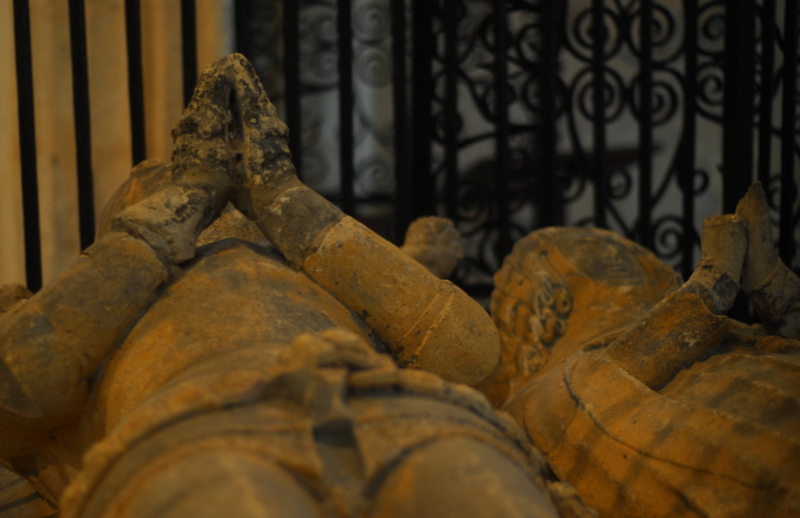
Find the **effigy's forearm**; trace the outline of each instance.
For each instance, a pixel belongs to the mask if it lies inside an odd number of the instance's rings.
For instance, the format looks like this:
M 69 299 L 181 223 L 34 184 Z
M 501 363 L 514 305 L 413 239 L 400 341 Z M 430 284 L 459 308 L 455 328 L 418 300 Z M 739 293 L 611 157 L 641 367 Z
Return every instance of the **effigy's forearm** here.
M 297 228 L 297 233 L 284 232 L 295 236 L 309 230 L 314 234 L 314 238 L 305 243 L 297 243 L 294 239 L 273 241 L 279 249 L 290 257 L 311 278 L 334 294 L 376 331 L 387 344 L 392 354 L 401 366 L 426 370 L 437 374 L 448 380 L 477 385 L 492 372 L 499 360 L 499 338 L 495 327 L 486 311 L 461 290 L 448 281 L 439 279 L 418 262 L 352 218 L 342 215 L 333 217 L 338 210 L 310 189 L 298 187 L 280 196 L 267 211 L 278 209 L 282 215 L 279 225 L 284 229 Z M 318 219 L 302 216 L 327 210 L 332 216 L 329 224 L 319 228 Z
M 733 215 L 707 217 L 702 226 L 702 258 L 695 271 L 679 290 L 658 303 L 648 314 L 608 346 L 603 352 L 641 382 L 654 390 L 670 379 L 685 365 L 692 362 L 719 344 L 728 328 L 723 314 L 730 309 L 739 291 L 742 265 L 747 244 L 743 222 Z
M 88 382 L 105 356 L 139 314 L 153 299 L 159 286 L 168 279 L 167 269 L 148 244 L 125 233 L 115 232 L 107 235 L 85 251 L 75 263 L 57 279 L 31 298 L 0 317 L 0 408 L 7 413 L 26 418 L 39 419 L 68 414 L 78 409 L 88 393 Z

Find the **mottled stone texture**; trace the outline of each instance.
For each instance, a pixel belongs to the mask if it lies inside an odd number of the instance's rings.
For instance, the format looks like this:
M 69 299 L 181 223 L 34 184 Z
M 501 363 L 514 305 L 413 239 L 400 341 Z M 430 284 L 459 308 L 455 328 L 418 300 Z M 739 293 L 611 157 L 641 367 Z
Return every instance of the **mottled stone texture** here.
M 604 231 L 585 229 L 545 229 L 520 241 L 497 275 L 491 310 L 501 332 L 504 366 L 489 395 L 513 414 L 544 454 L 557 477 L 572 483 L 584 500 L 604 517 L 799 516 L 800 510 L 800 340 L 797 332 L 799 281 L 777 258 L 771 237 L 766 202 L 760 185 L 754 185 L 739 205 L 736 215 L 714 217 L 704 222 L 702 239 L 703 257 L 694 274 L 680 288 L 669 268 L 636 245 Z M 731 306 L 741 287 L 765 325 L 747 326 L 722 316 Z
M 170 165 L 147 161 L 137 167 L 103 213 L 96 241 L 65 274 L 33 296 L 17 287 L 0 290 L 0 463 L 26 479 L 43 500 L 32 513 L 57 507 L 60 517 L 311 517 L 505 517 L 593 516 L 569 484 L 554 480 L 543 459 L 511 417 L 494 410 L 482 394 L 462 383 L 478 385 L 494 372 L 499 362 L 499 337 L 488 314 L 460 290 L 344 214 L 298 181 L 288 155 L 287 132 L 245 58 L 235 54 L 209 67 L 200 78 L 196 94 L 174 130 L 175 151 Z M 230 202 L 236 209 L 201 239 L 208 244 L 196 249 L 197 239 Z M 18 502 L 0 502 L 0 512 L 19 510 Z M 229 229 L 256 242 L 224 237 Z M 259 228 L 243 224 L 242 213 Z

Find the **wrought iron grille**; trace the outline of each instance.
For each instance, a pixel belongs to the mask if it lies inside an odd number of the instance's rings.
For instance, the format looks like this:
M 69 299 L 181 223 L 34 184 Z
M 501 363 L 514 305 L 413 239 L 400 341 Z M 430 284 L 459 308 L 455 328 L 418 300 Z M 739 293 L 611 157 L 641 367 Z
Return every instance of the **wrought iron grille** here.
M 236 49 L 252 60 L 292 131 L 291 147 L 301 178 L 352 214 L 397 243 L 414 216 L 438 213 L 453 218 L 466 239 L 467 257 L 453 279 L 474 295 L 488 295 L 492 274 L 517 238 L 540 226 L 565 224 L 606 226 L 647 246 L 688 276 L 698 258 L 701 217 L 731 210 L 753 180 L 762 180 L 768 193 L 783 260 L 795 267 L 799 213 L 796 189 L 800 152 L 798 106 L 798 4 L 795 0 L 744 2 L 713 0 L 493 0 L 235 0 Z M 35 290 L 41 286 L 28 0 L 14 0 L 15 29 L 28 286 Z M 83 146 L 77 152 L 82 245 L 88 246 L 94 235 L 87 72 L 83 0 L 70 0 L 70 14 L 76 139 Z M 139 0 L 125 0 L 133 161 L 145 159 Z M 194 0 L 181 0 L 185 97 L 188 101 L 197 74 Z

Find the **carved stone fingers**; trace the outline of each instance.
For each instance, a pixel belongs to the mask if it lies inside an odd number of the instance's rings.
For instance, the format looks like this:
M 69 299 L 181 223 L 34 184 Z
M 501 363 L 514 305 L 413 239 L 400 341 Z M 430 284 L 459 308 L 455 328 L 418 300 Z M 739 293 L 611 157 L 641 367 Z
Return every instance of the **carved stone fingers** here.
M 253 119 L 254 103 L 262 108 L 274 110 L 262 90 L 258 92 L 249 86 L 252 82 L 252 69 L 241 56 L 231 55 L 209 66 L 200 77 L 194 96 L 173 131 L 174 146 L 171 176 L 172 182 L 147 198 L 121 211 L 112 221 L 112 228 L 126 231 L 150 244 L 166 264 L 178 264 L 193 257 L 196 239 L 200 232 L 216 219 L 227 201 L 237 163 L 242 162 L 244 124 L 241 115 L 244 110 Z
M 229 74 L 234 85 L 229 114 L 233 131 L 231 145 L 235 148 L 234 159 L 234 174 L 236 189 L 232 200 L 239 210 L 253 220 L 261 219 L 274 200 L 288 188 L 300 185 L 296 175 L 288 145 L 289 131 L 285 123 L 278 118 L 275 108 L 270 101 L 252 65 L 242 55 L 234 54 L 225 59 L 229 64 Z
M 800 313 L 798 313 L 798 295 L 800 291 L 800 279 L 785 265 L 779 260 L 774 244 L 766 199 L 761 183 L 756 183 L 748 191 L 737 206 L 736 214 L 743 222 L 746 228 L 748 243 L 742 275 L 742 287 L 748 295 L 755 310 L 765 325 L 775 332 L 789 338 L 800 338 Z

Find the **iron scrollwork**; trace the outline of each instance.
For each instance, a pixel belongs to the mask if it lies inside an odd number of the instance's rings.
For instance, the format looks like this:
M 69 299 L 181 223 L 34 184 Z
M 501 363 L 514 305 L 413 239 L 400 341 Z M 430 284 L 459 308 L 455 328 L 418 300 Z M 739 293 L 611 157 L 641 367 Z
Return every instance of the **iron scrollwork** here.
M 629 238 L 650 242 L 658 256 L 687 272 L 699 256 L 699 222 L 710 213 L 702 207 L 716 205 L 721 178 L 718 173 L 724 88 L 725 1 L 713 0 L 603 0 L 601 31 L 594 27 L 596 0 L 574 0 L 545 4 L 546 0 L 505 0 L 507 84 L 500 86 L 507 101 L 510 184 L 510 235 L 516 239 L 541 225 L 537 209 L 544 175 L 556 175 L 565 225 L 594 224 L 593 194 L 600 183 L 607 196 L 601 206 L 609 226 Z M 457 206 L 453 216 L 467 243 L 467 260 L 454 279 L 464 286 L 488 286 L 503 257 L 497 245 L 500 228 L 495 150 L 498 133 L 496 62 L 497 2 L 490 0 L 439 0 L 435 3 L 433 63 L 433 170 L 440 212 L 445 214 L 447 185 L 447 143 L 452 131 L 456 134 Z M 391 89 L 391 12 L 389 0 L 356 0 L 353 4 L 356 157 L 355 190 L 357 200 L 371 200 L 370 207 L 390 203 L 395 191 L 393 167 Z M 303 158 L 305 181 L 335 200 L 339 187 L 337 133 L 338 53 L 336 31 L 337 3 L 333 0 L 303 0 L 299 3 L 303 126 Z M 456 30 L 455 76 L 457 97 L 456 114 L 447 115 L 447 28 L 454 19 Z M 555 171 L 542 162 L 544 131 L 558 136 Z M 605 162 L 598 176 L 593 124 L 603 124 Z M 650 190 L 646 204 L 639 200 L 644 164 L 650 164 Z M 651 154 L 643 157 L 640 126 L 652 128 Z M 278 57 L 256 58 L 253 63 L 274 75 Z M 772 103 L 780 96 L 782 63 L 776 59 Z M 555 52 L 557 69 L 545 70 L 544 52 Z M 780 187 L 775 179 L 766 186 L 772 200 L 777 199 Z M 774 47 L 782 57 L 784 41 L 779 27 Z M 551 79 L 553 98 L 543 98 L 546 81 Z M 600 112 L 595 106 L 597 85 L 602 85 Z M 641 235 L 640 221 L 649 219 L 648 236 Z M 556 120 L 548 122 L 543 107 L 552 107 Z M 382 217 L 365 209 L 361 213 L 366 219 Z M 651 74 L 644 77 L 641 66 L 647 61 Z M 544 20 L 547 9 L 556 9 L 552 19 Z M 650 91 L 650 98 L 642 101 L 642 91 Z M 780 127 L 771 129 L 778 140 Z M 261 40 L 268 41 L 263 25 Z M 598 48 L 603 61 L 598 69 Z
M 358 199 L 369 199 L 375 196 L 389 196 L 395 188 L 391 165 L 392 137 L 390 32 L 391 22 L 388 0 L 359 0 L 353 2 L 351 16 L 354 37 L 352 51 L 355 99 L 354 115 L 355 125 L 355 192 Z M 339 87 L 338 62 L 340 51 L 337 44 L 336 19 L 339 14 L 336 2 L 327 0 L 305 0 L 300 3 L 301 66 L 304 162 L 307 182 L 317 190 L 335 199 L 339 188 L 340 176 L 337 159 L 339 142 L 336 101 Z
M 688 151 L 682 136 L 692 120 L 684 120 L 683 103 L 694 102 L 699 116 L 718 121 L 722 30 L 718 0 L 701 4 L 698 19 L 688 20 L 678 2 L 653 2 L 651 19 L 643 23 L 640 0 L 603 2 L 603 31 L 594 31 L 591 0 L 559 2 L 558 26 L 542 24 L 542 1 L 507 1 L 506 5 L 510 47 L 506 53 L 509 79 L 507 89 L 512 172 L 511 231 L 515 237 L 537 228 L 535 204 L 539 174 L 557 174 L 567 224 L 593 224 L 590 198 L 597 179 L 592 170 L 593 146 L 591 121 L 602 122 L 609 136 L 602 180 L 608 195 L 604 203 L 611 227 L 629 238 L 642 239 L 635 230 L 642 210 L 650 211 L 652 240 L 657 255 L 675 265 L 695 259 L 684 255 L 686 240 L 698 245 L 699 216 L 687 224 L 679 208 L 682 196 L 696 197 L 707 194 L 711 183 L 708 169 L 692 164 L 689 192 L 682 190 L 679 175 L 686 162 L 681 155 Z M 493 186 L 494 141 L 496 133 L 494 62 L 494 2 L 458 2 L 458 119 L 459 198 L 458 225 L 469 241 L 468 265 L 459 271 L 461 284 L 483 283 L 502 260 L 494 246 L 498 231 L 496 191 Z M 440 9 L 437 15 L 437 44 L 434 55 L 436 137 L 433 169 L 444 186 L 444 73 L 446 69 L 444 16 L 453 15 Z M 649 124 L 653 129 L 653 154 L 647 158 L 653 165 L 650 206 L 638 207 L 639 164 L 638 124 Z M 557 41 L 558 74 L 556 82 L 557 99 L 541 99 L 542 41 Z M 540 162 L 541 131 L 558 131 L 558 171 L 542 171 Z M 596 116 L 594 103 L 596 79 L 593 58 L 595 34 L 602 34 L 603 112 Z M 640 62 L 647 57 L 651 62 L 649 121 L 642 120 Z M 695 45 L 699 62 L 696 77 L 686 79 L 687 45 Z M 556 127 L 544 127 L 540 109 L 543 102 L 556 103 Z M 684 23 L 697 23 L 702 41 L 685 41 Z M 641 31 L 650 30 L 651 56 L 643 56 Z M 687 101 L 685 84 L 695 81 L 699 96 Z M 545 39 L 544 30 L 556 32 Z

